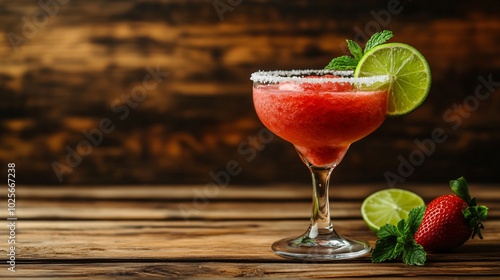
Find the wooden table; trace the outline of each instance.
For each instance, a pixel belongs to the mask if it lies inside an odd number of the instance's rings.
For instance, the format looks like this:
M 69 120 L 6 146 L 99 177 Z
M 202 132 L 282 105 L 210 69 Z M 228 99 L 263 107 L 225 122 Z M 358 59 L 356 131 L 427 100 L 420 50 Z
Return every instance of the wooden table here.
M 454 251 L 444 254 L 430 254 L 424 267 L 411 267 L 399 262 L 372 264 L 368 256 L 350 260 L 322 263 L 291 261 L 277 256 L 269 249 L 272 242 L 282 237 L 301 233 L 307 228 L 310 212 L 311 188 L 307 186 L 228 186 L 223 188 L 204 186 L 17 186 L 15 211 L 16 223 L 15 273 L 7 270 L 11 266 L 6 263 L 7 237 L 9 233 L 4 226 L 1 232 L 1 264 L 0 276 L 15 279 L 34 278 L 38 279 L 127 278 L 161 276 L 165 278 L 226 278 L 239 277 L 272 278 L 322 278 L 345 277 L 400 278 L 410 276 L 427 277 L 500 279 L 500 186 L 471 184 L 471 191 L 481 203 L 490 207 L 489 218 L 485 223 L 484 240 L 472 240 Z M 339 233 L 375 243 L 376 237 L 365 225 L 361 218 L 359 209 L 363 198 L 377 190 L 387 187 L 383 185 L 340 185 L 331 188 L 331 206 L 334 225 Z M 450 192 L 445 182 L 440 185 L 415 185 L 404 187 L 418 193 L 428 202 L 436 196 Z M 3 215 L 6 225 L 8 215 Z

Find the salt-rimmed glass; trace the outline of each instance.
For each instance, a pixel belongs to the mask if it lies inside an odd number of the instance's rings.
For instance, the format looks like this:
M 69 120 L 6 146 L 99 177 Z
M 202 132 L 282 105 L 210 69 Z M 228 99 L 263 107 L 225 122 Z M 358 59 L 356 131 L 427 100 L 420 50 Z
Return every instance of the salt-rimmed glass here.
M 300 157 L 309 169 L 312 176 L 313 188 L 313 205 L 310 225 L 304 234 L 297 237 L 290 237 L 275 242 L 272 246 L 273 251 L 280 256 L 297 259 L 323 261 L 354 258 L 370 252 L 370 245 L 366 242 L 349 239 L 337 234 L 330 219 L 329 194 L 328 196 L 330 176 L 333 170 L 340 162 L 352 143 L 368 135 L 381 125 L 385 118 L 387 107 L 389 76 L 379 76 L 363 78 L 352 78 L 352 71 L 305 70 L 280 71 L 260 71 L 252 74 L 253 88 L 253 99 L 256 112 L 263 124 L 274 133 L 294 145 Z

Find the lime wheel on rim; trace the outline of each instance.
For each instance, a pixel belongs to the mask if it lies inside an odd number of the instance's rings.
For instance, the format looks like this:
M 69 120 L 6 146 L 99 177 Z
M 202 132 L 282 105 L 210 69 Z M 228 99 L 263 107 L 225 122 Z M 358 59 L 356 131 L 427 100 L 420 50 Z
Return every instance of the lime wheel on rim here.
M 407 114 L 420 106 L 427 96 L 430 89 L 431 81 L 431 75 L 430 68 L 426 60 L 420 52 L 414 48 L 406 44 L 400 43 L 387 43 L 375 47 L 367 52 L 360 60 L 355 70 L 354 77 L 366 77 L 382 75 L 388 75 L 392 78 L 389 93 L 388 108 L 387 115 L 394 116 Z

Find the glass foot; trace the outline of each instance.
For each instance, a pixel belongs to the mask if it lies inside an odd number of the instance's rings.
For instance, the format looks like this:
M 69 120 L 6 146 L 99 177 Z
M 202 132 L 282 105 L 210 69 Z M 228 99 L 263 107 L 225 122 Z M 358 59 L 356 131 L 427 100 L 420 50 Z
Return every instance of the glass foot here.
M 286 238 L 276 242 L 272 245 L 272 249 L 276 254 L 286 258 L 305 260 L 322 261 L 328 261 L 346 259 L 350 259 L 360 257 L 371 251 L 369 244 L 363 241 L 352 240 L 340 237 L 334 233 L 330 235 L 319 235 L 314 238 L 310 238 L 307 234 L 297 237 Z

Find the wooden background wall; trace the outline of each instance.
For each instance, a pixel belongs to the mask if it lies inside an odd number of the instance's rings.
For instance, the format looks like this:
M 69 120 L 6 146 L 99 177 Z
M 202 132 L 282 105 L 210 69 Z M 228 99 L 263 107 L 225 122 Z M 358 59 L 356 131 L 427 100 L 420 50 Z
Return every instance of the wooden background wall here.
M 116 1 L 84 1 L 56 0 L 38 1 L 0 1 L 0 165 L 5 171 L 7 162 L 16 162 L 19 184 L 186 184 L 211 182 L 210 171 L 220 175 L 231 161 L 239 163 L 242 172 L 230 178 L 230 183 L 251 184 L 287 182 L 309 183 L 309 176 L 290 144 L 266 134 L 252 107 L 250 73 L 262 69 L 322 68 L 333 57 L 343 54 L 345 47 L 344 39 L 357 37 L 360 41 L 383 28 L 393 30 L 396 41 L 408 43 L 419 49 L 429 60 L 433 75 L 433 86 L 427 101 L 416 111 L 406 116 L 387 120 L 377 132 L 352 146 L 344 161 L 334 173 L 334 181 L 348 183 L 367 182 L 384 183 L 386 171 L 401 175 L 407 183 L 429 181 L 444 183 L 461 175 L 474 182 L 500 182 L 500 95 L 500 6 L 497 0 L 473 1 L 412 1 L 400 0 L 320 1 L 214 0 Z M 409 160 L 418 148 L 414 140 L 429 139 L 436 128 L 448 138 L 442 143 L 435 143 L 434 151 L 420 161 L 414 156 L 414 169 L 403 174 L 397 170 L 403 159 Z M 88 145 L 84 131 L 92 133 L 95 144 Z M 478 92 L 483 100 L 475 98 L 476 89 L 486 82 Z M 156 70 L 157 80 L 148 75 Z

